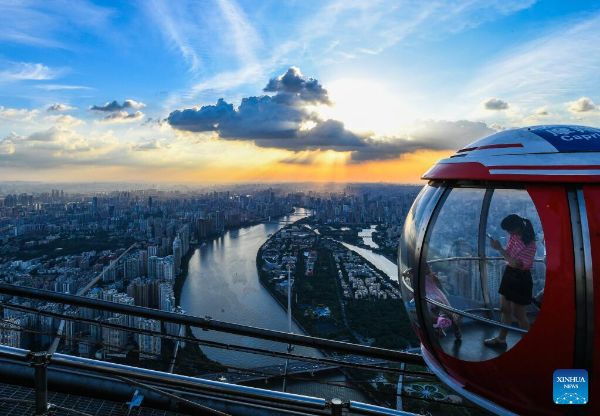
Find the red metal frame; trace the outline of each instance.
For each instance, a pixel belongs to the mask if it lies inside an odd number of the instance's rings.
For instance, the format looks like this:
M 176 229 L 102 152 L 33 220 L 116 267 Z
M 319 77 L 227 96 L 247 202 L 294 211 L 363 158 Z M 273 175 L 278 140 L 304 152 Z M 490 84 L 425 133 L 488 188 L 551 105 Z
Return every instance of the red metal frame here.
M 554 175 L 541 175 L 537 174 L 527 175 L 512 173 L 508 171 L 503 174 L 491 174 L 489 170 L 553 170 L 558 172 L 569 170 L 573 171 L 593 169 L 594 170 L 600 170 L 600 165 L 562 166 L 554 166 L 550 165 L 542 166 L 499 166 L 487 167 L 478 162 L 463 162 L 459 163 L 438 163 L 431 168 L 423 175 L 423 179 L 428 179 L 443 180 L 445 179 L 454 180 L 466 179 L 475 180 L 534 182 L 592 183 L 596 183 L 600 182 L 600 175 L 562 175 L 558 174 Z
M 542 307 L 538 317 L 528 333 L 512 348 L 495 359 L 481 362 L 470 362 L 457 359 L 436 348 L 434 352 L 450 376 L 470 391 L 497 404 L 502 407 L 520 414 L 564 414 L 568 408 L 554 404 L 552 397 L 553 381 L 553 374 L 556 369 L 573 367 L 575 328 L 575 299 L 573 246 L 568 204 L 564 185 L 530 184 L 526 188 L 535 205 L 542 223 L 547 250 L 547 263 L 545 292 Z M 600 200 L 597 200 L 598 206 L 593 207 L 599 212 Z
M 583 189 L 588 219 L 590 242 L 592 254 L 593 274 L 594 298 L 594 345 L 593 350 L 596 352 L 600 351 L 600 247 L 600 184 L 593 185 L 585 185 Z M 589 374 L 591 381 L 588 387 L 588 394 L 590 399 L 589 406 L 591 406 L 591 410 L 588 414 L 600 414 L 600 383 L 597 379 L 600 375 L 600 360 L 594 356 L 593 365 L 593 374 Z

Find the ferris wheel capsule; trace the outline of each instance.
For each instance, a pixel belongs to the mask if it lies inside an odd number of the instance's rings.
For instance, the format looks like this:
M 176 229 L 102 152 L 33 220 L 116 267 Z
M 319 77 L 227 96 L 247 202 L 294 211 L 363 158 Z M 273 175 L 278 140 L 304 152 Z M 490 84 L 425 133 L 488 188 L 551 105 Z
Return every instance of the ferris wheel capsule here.
M 479 140 L 438 162 L 422 176 L 429 181 L 417 197 L 407 217 L 399 245 L 398 264 L 403 301 L 412 325 L 420 340 L 422 353 L 429 367 L 447 386 L 488 411 L 500 414 L 566 414 L 571 408 L 560 404 L 560 397 L 554 397 L 554 371 L 559 370 L 585 370 L 590 377 L 586 381 L 591 400 L 585 405 L 593 415 L 600 411 L 600 373 L 600 342 L 600 129 L 568 125 L 544 125 L 502 131 Z

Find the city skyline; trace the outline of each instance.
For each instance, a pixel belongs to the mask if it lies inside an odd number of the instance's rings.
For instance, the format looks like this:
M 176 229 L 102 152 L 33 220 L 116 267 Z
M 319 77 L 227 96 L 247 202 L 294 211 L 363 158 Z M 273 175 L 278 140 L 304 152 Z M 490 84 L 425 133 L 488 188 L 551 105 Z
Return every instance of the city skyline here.
M 600 56 L 595 38 L 599 35 L 600 9 L 596 2 L 522 1 L 402 3 L 388 1 L 260 2 L 225 0 L 169 3 L 157 0 L 146 2 L 75 2 L 0 2 L 3 27 L 0 37 L 0 176 L 6 181 L 202 183 L 261 182 L 382 182 L 417 183 L 429 166 L 471 142 L 502 129 L 552 123 L 600 126 L 597 71 Z

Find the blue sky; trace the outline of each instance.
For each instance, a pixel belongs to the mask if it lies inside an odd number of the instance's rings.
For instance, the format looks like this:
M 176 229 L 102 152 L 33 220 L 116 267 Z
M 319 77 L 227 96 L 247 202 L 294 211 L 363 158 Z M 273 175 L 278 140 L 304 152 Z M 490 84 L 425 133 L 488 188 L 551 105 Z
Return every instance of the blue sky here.
M 500 129 L 534 124 L 565 123 L 599 126 L 600 6 L 597 2 L 533 1 L 237 1 L 233 0 L 97 2 L 0 0 L 0 174 L 12 178 L 67 178 L 78 172 L 91 181 L 94 177 L 149 179 L 154 175 L 172 180 L 271 180 L 286 174 L 324 180 L 356 178 L 360 164 L 400 162 L 431 163 L 439 152 L 448 152 Z M 280 83 L 278 89 L 263 91 L 269 81 L 283 76 L 292 66 L 295 85 L 309 86 L 311 77 L 325 94 L 319 99 L 284 101 L 298 91 L 290 84 Z M 266 94 L 277 98 L 240 112 L 241 99 Z M 213 173 L 236 166 L 242 166 L 243 175 L 231 177 Z M 232 107 L 216 117 L 213 107 L 221 97 Z M 120 107 L 100 108 L 115 99 Z M 185 120 L 175 111 L 187 109 Z M 418 158 L 425 152 L 433 152 L 423 161 Z

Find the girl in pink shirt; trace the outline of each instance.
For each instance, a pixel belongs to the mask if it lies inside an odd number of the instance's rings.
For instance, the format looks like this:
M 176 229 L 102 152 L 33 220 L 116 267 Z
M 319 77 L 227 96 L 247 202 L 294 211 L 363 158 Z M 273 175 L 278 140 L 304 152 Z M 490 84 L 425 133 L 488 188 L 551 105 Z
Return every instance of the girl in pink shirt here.
M 507 231 L 510 237 L 506 247 L 502 248 L 500 242 L 490 237 L 490 245 L 503 256 L 507 264 L 500 286 L 499 291 L 501 298 L 500 308 L 502 313 L 501 322 L 506 325 L 512 325 L 513 315 L 517 320 L 521 329 L 529 330 L 530 324 L 526 315 L 526 309 L 532 300 L 533 283 L 531 273 L 534 257 L 537 249 L 535 233 L 530 221 L 515 214 L 510 214 L 501 221 L 501 228 Z M 506 341 L 507 329 L 501 328 L 498 336 L 484 341 L 485 346 L 496 347 L 507 347 Z

